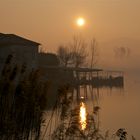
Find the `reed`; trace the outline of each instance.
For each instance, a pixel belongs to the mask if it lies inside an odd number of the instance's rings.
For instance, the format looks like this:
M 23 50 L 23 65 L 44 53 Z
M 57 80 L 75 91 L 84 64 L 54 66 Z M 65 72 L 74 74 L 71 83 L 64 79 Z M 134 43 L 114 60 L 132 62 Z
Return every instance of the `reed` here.
M 6 60 L 5 63 L 4 67 L 1 73 L 0 80 L 0 139 L 3 140 L 30 140 L 28 139 L 38 140 L 40 136 L 40 131 L 43 118 L 43 113 L 46 107 L 47 93 L 48 86 L 47 82 L 43 81 L 41 78 L 41 72 L 38 70 L 32 70 L 31 72 L 27 72 L 25 64 L 21 66 L 23 67 L 17 67 L 19 66 L 13 64 L 12 61 L 13 56 L 9 55 Z

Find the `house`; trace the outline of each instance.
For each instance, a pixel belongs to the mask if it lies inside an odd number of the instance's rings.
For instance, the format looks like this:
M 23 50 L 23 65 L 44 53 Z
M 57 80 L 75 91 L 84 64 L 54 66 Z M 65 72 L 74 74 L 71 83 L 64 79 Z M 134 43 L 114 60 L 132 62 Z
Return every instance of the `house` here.
M 60 64 L 59 60 L 56 54 L 52 53 L 45 53 L 41 52 L 38 54 L 39 56 L 38 60 L 39 58 L 39 67 L 53 66 L 54 66 L 58 67 Z
M 35 42 L 24 38 L 16 35 L 14 34 L 6 34 L 0 33 L 0 71 L 8 55 L 11 54 L 13 55 L 13 57 L 15 64 L 21 65 L 24 64 L 29 68 L 31 69 L 37 67 L 38 63 L 38 51 L 40 43 Z

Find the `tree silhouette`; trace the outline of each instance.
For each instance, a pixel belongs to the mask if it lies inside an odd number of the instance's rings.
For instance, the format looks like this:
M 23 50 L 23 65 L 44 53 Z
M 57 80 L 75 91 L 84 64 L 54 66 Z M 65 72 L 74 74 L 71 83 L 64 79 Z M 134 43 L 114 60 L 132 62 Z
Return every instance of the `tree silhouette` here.
M 87 54 L 86 47 L 87 46 L 84 40 L 82 39 L 78 36 L 74 36 L 73 39 L 70 44 L 69 44 L 65 46 L 63 45 L 59 46 L 58 51 L 57 49 L 57 54 L 60 60 L 61 65 L 65 66 L 65 67 L 69 66 L 78 67 L 83 65 L 86 61 Z

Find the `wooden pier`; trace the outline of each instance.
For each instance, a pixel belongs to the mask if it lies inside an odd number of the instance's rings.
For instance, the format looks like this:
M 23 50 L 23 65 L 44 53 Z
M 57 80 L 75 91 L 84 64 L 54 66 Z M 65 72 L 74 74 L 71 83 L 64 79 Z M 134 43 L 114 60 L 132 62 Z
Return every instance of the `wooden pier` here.
M 108 71 L 100 69 L 82 68 L 65 67 L 47 66 L 46 65 L 45 69 L 44 78 L 49 81 L 50 85 L 51 88 L 53 89 L 52 92 L 50 90 L 50 95 L 48 95 L 53 97 L 51 98 L 56 98 L 56 96 L 54 96 L 54 88 L 57 95 L 57 89 L 59 89 L 61 87 L 69 87 L 69 89 L 73 96 L 74 90 L 76 93 L 77 99 L 78 101 L 81 97 L 81 87 L 83 88 L 84 94 L 84 96 L 85 100 L 88 96 L 89 91 L 97 91 L 98 94 L 99 92 L 99 88 L 106 87 L 111 89 L 114 87 L 123 89 L 124 83 L 124 73 L 121 71 Z
M 47 66 L 46 69 L 46 73 L 48 73 L 48 76 L 45 78 L 49 77 L 53 76 L 53 80 L 55 74 L 55 80 L 59 82 L 59 83 L 64 82 L 62 83 L 67 83 L 73 86 L 82 85 L 93 85 L 93 87 L 102 87 L 106 86 L 111 87 L 123 87 L 124 79 L 123 81 L 124 73 L 121 71 L 111 71 L 100 69 L 83 68 L 65 67 Z

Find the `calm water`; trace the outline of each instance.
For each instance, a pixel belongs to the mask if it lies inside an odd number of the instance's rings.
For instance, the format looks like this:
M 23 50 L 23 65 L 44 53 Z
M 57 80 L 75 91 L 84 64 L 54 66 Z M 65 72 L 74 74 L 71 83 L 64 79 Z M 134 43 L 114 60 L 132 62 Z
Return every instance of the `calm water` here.
M 138 140 L 140 139 L 140 108 L 140 76 L 132 74 L 127 74 L 126 72 L 125 79 L 124 89 L 120 89 L 112 88 L 113 89 L 108 88 L 94 89 L 90 87 L 87 87 L 87 98 L 84 102 L 86 109 L 87 113 L 92 113 L 93 109 L 93 106 L 97 105 L 100 106 L 99 117 L 99 122 L 100 130 L 104 133 L 106 132 L 105 131 L 109 130 L 110 134 L 114 134 L 119 128 L 125 128 L 128 133 L 129 136 L 134 135 L 136 138 Z M 51 126 L 53 126 L 54 127 L 50 129 L 54 129 L 59 120 L 59 115 L 60 110 L 53 115 L 54 116 L 55 116 L 53 121 L 52 122 Z M 49 111 L 47 114 L 48 122 L 51 117 L 53 111 Z M 80 90 L 81 97 L 85 96 L 84 95 L 84 90 L 82 86 Z M 74 105 L 76 105 L 77 104 L 76 99 L 76 93 L 75 96 Z M 45 136 L 48 140 L 52 138 L 49 138 Z M 51 132 L 51 130 L 46 130 Z M 45 126 L 44 130 L 47 127 Z
M 116 132 L 117 129 L 121 128 L 125 128 L 130 136 L 133 135 L 138 139 L 136 140 L 140 139 L 140 94 L 140 76 L 132 74 L 126 74 L 125 77 L 125 85 L 124 89 L 118 89 L 112 88 L 114 89 L 104 88 L 98 90 L 99 94 L 97 94 L 97 92 L 95 89 L 94 92 L 96 95 L 99 95 L 97 104 L 101 107 L 99 115 L 100 121 L 100 129 L 105 131 L 108 130 L 112 133 Z M 87 108 L 90 113 L 92 110 L 92 101 L 90 96 L 88 92 L 88 96 L 89 100 L 86 101 Z

